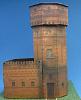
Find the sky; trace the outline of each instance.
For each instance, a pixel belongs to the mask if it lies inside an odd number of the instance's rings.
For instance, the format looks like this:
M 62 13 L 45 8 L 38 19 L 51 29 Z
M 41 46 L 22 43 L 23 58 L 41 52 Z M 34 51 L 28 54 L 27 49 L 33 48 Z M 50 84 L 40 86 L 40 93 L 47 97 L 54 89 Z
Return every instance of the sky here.
M 30 26 L 30 18 L 29 5 L 30 5 L 41 2 L 57 2 L 65 4 L 69 6 L 68 8 L 69 22 L 66 32 L 67 32 L 67 60 L 68 76 L 68 80 L 72 80 L 73 83 L 79 96 L 81 97 L 81 41 L 80 43 L 81 37 L 81 4 L 81 0 L 4 0 L 0 0 L 0 92 L 3 92 L 4 90 L 3 73 L 3 62 L 10 59 L 19 58 L 23 58 L 34 57 L 33 46 L 33 41 L 32 30 Z M 25 1 L 25 3 L 23 2 Z

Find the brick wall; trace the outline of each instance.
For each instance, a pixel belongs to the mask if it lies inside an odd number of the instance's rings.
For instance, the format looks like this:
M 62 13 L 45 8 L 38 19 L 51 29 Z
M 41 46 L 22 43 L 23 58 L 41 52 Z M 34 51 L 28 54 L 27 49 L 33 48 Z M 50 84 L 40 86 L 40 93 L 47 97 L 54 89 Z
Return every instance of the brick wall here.
M 38 74 L 39 69 L 38 68 L 33 62 L 31 64 L 31 62 L 28 64 L 24 63 L 20 64 L 17 64 L 20 62 L 15 62 L 15 64 L 12 60 L 12 62 L 8 62 L 4 64 L 4 96 L 10 98 L 39 98 L 39 74 L 38 76 L 39 72 Z M 15 82 L 15 86 L 11 85 L 14 84 L 11 82 Z

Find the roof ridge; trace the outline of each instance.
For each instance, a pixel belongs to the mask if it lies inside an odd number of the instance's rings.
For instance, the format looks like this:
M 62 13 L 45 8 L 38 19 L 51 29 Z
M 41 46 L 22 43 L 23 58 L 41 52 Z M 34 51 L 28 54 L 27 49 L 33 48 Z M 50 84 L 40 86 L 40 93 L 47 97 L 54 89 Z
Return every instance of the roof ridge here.
M 30 7 L 36 6 L 39 5 L 50 5 L 48 4 L 55 5 L 61 5 L 65 7 L 67 7 L 69 6 L 62 3 L 54 2 L 41 2 L 39 3 L 38 3 L 30 5 Z

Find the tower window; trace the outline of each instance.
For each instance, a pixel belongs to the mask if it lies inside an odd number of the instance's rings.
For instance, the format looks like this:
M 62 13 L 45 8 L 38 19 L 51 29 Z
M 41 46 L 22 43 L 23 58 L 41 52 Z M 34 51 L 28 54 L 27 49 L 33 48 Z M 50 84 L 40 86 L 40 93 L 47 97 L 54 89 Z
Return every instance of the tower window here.
M 46 57 L 48 57 L 46 58 L 52 57 L 52 49 L 47 49 Z
M 12 81 L 12 87 L 15 87 L 15 81 Z
M 35 82 L 33 80 L 31 83 L 31 86 L 35 86 Z

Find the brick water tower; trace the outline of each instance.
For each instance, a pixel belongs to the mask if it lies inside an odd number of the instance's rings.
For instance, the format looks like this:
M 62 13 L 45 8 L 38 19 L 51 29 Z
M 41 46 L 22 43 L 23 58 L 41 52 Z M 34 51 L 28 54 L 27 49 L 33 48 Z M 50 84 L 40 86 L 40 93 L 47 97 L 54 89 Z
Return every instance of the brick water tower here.
M 68 24 L 68 7 L 65 5 L 57 3 L 41 3 L 39 4 L 38 4 L 30 6 L 31 27 L 32 27 L 33 32 L 34 50 L 34 60 L 36 64 L 42 63 L 42 66 L 38 66 L 40 67 L 40 82 L 42 89 L 41 87 L 42 92 L 41 95 L 43 95 L 45 99 L 46 98 L 52 98 L 61 97 L 67 95 L 68 84 L 67 83 L 67 70 L 66 53 L 66 28 Z

